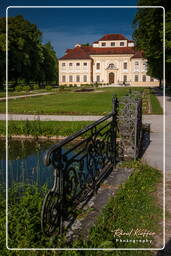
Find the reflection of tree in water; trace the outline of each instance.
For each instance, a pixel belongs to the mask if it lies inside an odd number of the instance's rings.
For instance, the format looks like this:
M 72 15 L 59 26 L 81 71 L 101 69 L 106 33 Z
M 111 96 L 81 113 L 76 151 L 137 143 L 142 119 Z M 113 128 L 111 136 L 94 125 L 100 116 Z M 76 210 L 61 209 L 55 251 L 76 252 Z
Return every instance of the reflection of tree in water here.
M 22 140 L 10 140 L 8 150 L 9 151 L 8 158 L 8 174 L 9 186 L 16 182 L 21 182 L 29 184 L 36 184 L 40 186 L 47 184 L 49 188 L 53 183 L 53 174 L 51 169 L 44 166 L 43 160 L 43 156 L 46 149 L 54 143 L 50 141 L 44 141 Z M 0 149 L 2 153 L 1 155 L 2 157 L 0 161 L 0 179 L 2 184 L 5 184 L 5 167 L 6 163 L 5 156 L 5 140 L 0 140 Z

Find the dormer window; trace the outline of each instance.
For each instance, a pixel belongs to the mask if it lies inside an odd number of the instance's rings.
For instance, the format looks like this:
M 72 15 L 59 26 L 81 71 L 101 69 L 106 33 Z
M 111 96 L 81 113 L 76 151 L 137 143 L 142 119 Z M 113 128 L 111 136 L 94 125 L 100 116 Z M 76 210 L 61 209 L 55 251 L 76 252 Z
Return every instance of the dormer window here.
M 115 46 L 115 42 L 111 42 L 111 46 Z
M 106 43 L 103 43 L 100 45 L 105 46 L 106 46 Z
M 120 42 L 120 46 L 124 46 L 124 42 Z

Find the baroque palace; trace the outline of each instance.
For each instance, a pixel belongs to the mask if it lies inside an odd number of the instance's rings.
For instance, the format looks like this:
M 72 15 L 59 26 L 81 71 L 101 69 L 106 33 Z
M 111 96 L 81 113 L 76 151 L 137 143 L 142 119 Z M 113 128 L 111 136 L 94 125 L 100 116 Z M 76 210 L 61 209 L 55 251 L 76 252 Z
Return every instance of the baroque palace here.
M 75 85 L 79 86 L 82 84 L 91 84 L 95 83 L 109 85 L 122 85 L 126 84 L 132 86 L 159 86 L 159 81 L 151 77 L 146 74 L 147 70 L 147 61 L 143 57 L 143 52 L 137 51 L 133 41 L 128 39 L 124 36 L 120 34 L 107 34 L 97 41 L 90 46 L 76 44 L 73 49 L 67 49 L 65 55 L 59 59 L 59 85 Z

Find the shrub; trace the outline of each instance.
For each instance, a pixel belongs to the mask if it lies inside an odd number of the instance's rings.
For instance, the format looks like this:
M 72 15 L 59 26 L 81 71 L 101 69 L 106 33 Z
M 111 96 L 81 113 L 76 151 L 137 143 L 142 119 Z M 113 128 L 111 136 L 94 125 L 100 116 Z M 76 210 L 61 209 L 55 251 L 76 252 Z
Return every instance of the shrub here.
M 38 85 L 34 85 L 33 88 L 33 90 L 38 90 L 39 88 L 39 86 Z
M 52 88 L 52 86 L 48 85 L 49 86 L 45 86 L 46 91 L 47 90 L 51 90 Z
M 30 90 L 30 86 L 23 86 L 23 91 L 29 91 Z
M 20 86 L 16 86 L 15 89 L 15 91 L 19 92 L 23 90 L 23 87 L 19 85 Z

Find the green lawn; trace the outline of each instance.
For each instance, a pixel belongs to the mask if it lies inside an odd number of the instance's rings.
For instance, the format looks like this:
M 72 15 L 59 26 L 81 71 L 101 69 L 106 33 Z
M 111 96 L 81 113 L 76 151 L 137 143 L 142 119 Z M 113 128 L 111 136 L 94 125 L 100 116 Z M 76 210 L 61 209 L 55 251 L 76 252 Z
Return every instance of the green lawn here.
M 128 88 L 99 88 L 92 92 L 83 92 L 85 93 L 76 92 L 75 93 L 73 89 L 61 91 L 60 90 L 52 95 L 40 96 L 36 97 L 12 100 L 9 100 L 9 113 L 35 114 L 50 114 L 87 115 L 104 115 L 112 110 L 112 96 L 116 95 L 120 97 L 128 93 L 130 89 Z M 0 112 L 3 113 L 5 112 L 5 106 L 4 102 L 0 102 Z M 136 90 L 141 91 L 145 89 L 141 88 L 135 88 L 131 91 Z M 156 103 L 157 105 L 160 103 Z

